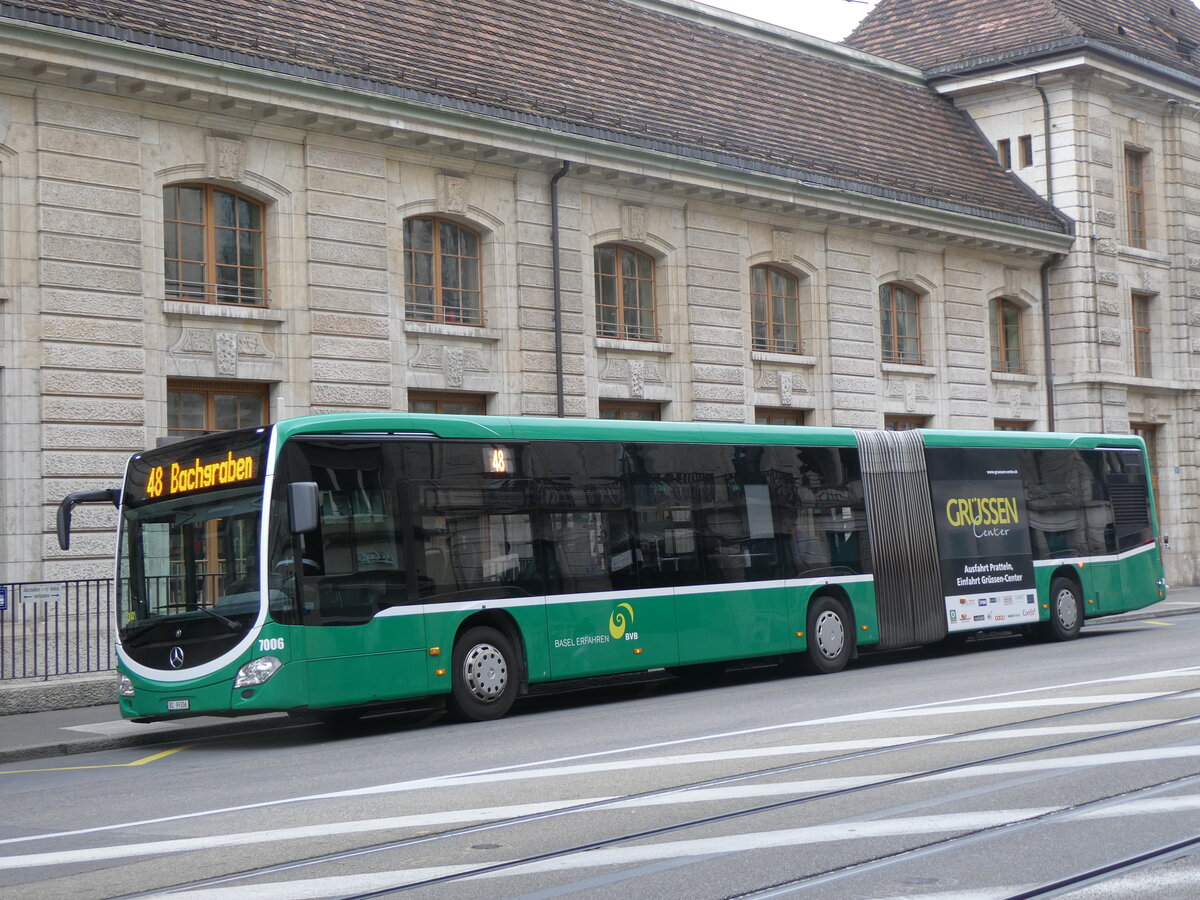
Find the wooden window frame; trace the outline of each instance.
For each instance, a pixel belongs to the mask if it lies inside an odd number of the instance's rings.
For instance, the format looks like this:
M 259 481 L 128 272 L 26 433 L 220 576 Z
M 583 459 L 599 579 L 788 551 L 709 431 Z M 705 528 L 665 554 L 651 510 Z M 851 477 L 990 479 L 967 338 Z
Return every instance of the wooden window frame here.
M 1132 292 L 1131 297 L 1131 310 L 1133 366 L 1134 377 L 1149 378 L 1153 376 L 1151 306 L 1154 299 L 1153 295 L 1141 292 Z
M 1023 351 L 1022 330 L 1023 308 L 1007 298 L 997 298 L 991 301 L 990 320 L 991 365 L 994 372 L 1017 374 L 1025 374 L 1026 370 Z M 1005 321 L 1005 312 L 1010 312 L 1015 317 L 1016 347 L 1011 346 L 1007 333 L 1009 327 Z M 1009 357 L 1015 348 L 1015 359 Z
M 403 223 L 405 303 L 405 316 L 410 321 L 481 327 L 486 324 L 486 312 L 484 308 L 482 255 L 483 249 L 483 236 L 479 231 L 453 219 L 432 215 L 421 215 L 408 217 Z M 456 229 L 471 236 L 475 243 L 475 254 L 451 253 L 443 249 L 443 227 Z M 448 287 L 444 282 L 444 265 L 451 260 L 456 260 L 456 269 L 461 273 L 469 268 L 473 269 L 476 288 Z M 411 233 L 414 223 L 430 222 L 432 234 L 432 248 L 428 251 L 414 247 Z M 419 283 L 414 281 L 416 270 L 415 259 L 418 254 L 430 256 L 431 283 Z M 419 307 L 415 294 L 419 290 L 430 290 L 433 302 Z M 473 298 L 474 305 L 465 302 L 447 305 L 446 300 L 449 293 L 462 294 L 462 299 Z
M 221 395 L 253 396 L 261 399 L 261 415 L 254 422 L 238 423 L 232 427 L 250 427 L 269 424 L 270 406 L 270 384 L 258 382 L 226 381 L 195 379 L 167 379 L 168 407 L 167 433 L 174 437 L 191 437 L 230 429 L 219 426 L 216 420 L 216 400 Z M 198 429 L 179 426 L 171 421 L 169 400 L 171 395 L 204 394 L 205 400 L 204 427 Z
M 627 245 L 618 243 L 608 243 L 597 246 L 594 251 L 594 266 L 596 317 L 596 333 L 598 337 L 651 342 L 657 342 L 662 339 L 657 324 L 657 260 L 649 253 Z M 648 260 L 650 272 L 649 277 L 629 276 L 624 273 L 623 259 L 628 254 L 636 260 Z M 648 311 L 640 306 L 626 305 L 626 287 L 629 280 L 634 282 L 634 295 L 641 297 L 641 287 L 648 285 L 650 294 L 650 305 Z M 609 250 L 614 251 L 614 264 L 612 273 L 601 272 L 600 253 Z M 614 304 L 603 303 L 605 279 L 612 279 Z M 613 309 L 615 322 L 605 322 L 604 309 Z M 628 320 L 630 312 L 638 322 L 631 325 Z M 649 325 L 640 320 L 648 313 Z
M 599 404 L 599 418 L 616 419 L 630 421 L 662 421 L 662 405 L 656 402 L 610 399 L 600 399 Z M 653 418 L 646 418 L 641 414 L 651 413 Z M 618 414 L 606 416 L 606 412 Z
M 881 354 L 883 363 L 909 365 L 924 365 L 921 328 L 921 295 L 911 288 L 895 282 L 881 285 L 879 289 L 880 312 Z M 916 334 L 901 334 L 898 324 L 902 316 L 914 325 Z M 898 344 L 902 341 L 915 343 L 916 350 L 900 350 Z M 912 309 L 902 309 L 897 299 L 911 298 Z M 891 315 L 892 329 L 887 328 L 887 314 Z
M 786 408 L 758 407 L 755 410 L 755 424 L 794 427 L 802 427 L 808 424 L 809 411 L 802 409 Z
M 487 395 L 475 393 L 426 390 L 414 390 L 408 390 L 407 400 L 410 413 L 417 403 L 434 403 L 434 411 L 426 414 L 447 415 L 487 415 Z M 477 410 L 465 411 L 457 409 L 448 411 L 444 408 L 450 404 L 469 405 L 477 406 Z
M 750 271 L 751 283 L 752 350 L 799 355 L 805 352 L 800 320 L 800 289 L 801 279 L 793 273 L 777 265 L 764 264 L 753 266 Z M 790 294 L 776 295 L 772 289 L 776 277 L 781 277 L 794 291 Z M 784 308 L 784 319 L 789 310 L 793 321 L 778 321 L 777 308 L 781 304 Z M 760 276 L 762 280 L 761 290 L 755 283 Z M 781 331 L 786 334 L 782 337 L 775 336 Z
M 997 155 L 998 161 L 1001 167 L 1006 170 L 1012 169 L 1011 139 L 1001 139 L 997 141 Z
M 1146 162 L 1149 155 L 1145 152 L 1126 147 L 1125 152 L 1125 176 L 1126 188 L 1127 236 L 1128 246 L 1140 249 L 1147 249 L 1148 234 L 1146 210 L 1145 183 Z
M 1024 135 L 1019 138 L 1019 163 L 1021 168 L 1027 168 L 1033 165 L 1034 153 L 1032 135 Z
M 269 298 L 266 261 L 266 204 L 248 195 L 226 187 L 199 182 L 180 182 L 163 187 L 164 269 L 164 294 L 168 299 L 242 306 L 267 306 Z M 216 194 L 227 195 L 251 205 L 257 210 L 260 227 L 255 228 L 236 223 L 232 226 L 217 224 L 214 207 Z M 201 222 L 184 220 L 178 193 L 186 189 L 203 191 Z M 182 257 L 184 243 L 183 232 L 187 228 L 202 228 L 203 260 Z M 237 261 L 232 263 L 218 261 L 218 232 L 236 232 L 234 243 L 238 256 Z M 186 266 L 202 266 L 202 282 L 183 280 L 181 270 Z M 235 270 L 239 275 L 237 284 L 219 283 L 219 270 Z M 168 192 L 176 192 L 175 203 L 176 217 L 167 217 Z M 257 285 L 243 285 L 241 275 L 246 272 L 257 273 Z M 178 256 L 167 256 L 171 231 L 175 231 L 174 243 Z M 245 248 L 253 258 L 256 254 L 256 264 L 243 264 L 241 254 Z M 177 268 L 177 277 L 170 278 L 168 272 L 173 263 Z M 244 240 L 250 241 L 250 247 L 243 247 Z

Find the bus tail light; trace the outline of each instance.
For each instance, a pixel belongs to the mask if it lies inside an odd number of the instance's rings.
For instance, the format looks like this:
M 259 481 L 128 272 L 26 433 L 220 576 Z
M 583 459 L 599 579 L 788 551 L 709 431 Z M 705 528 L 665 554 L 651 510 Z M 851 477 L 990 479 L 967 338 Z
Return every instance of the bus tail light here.
M 271 656 L 265 656 L 250 661 L 241 667 L 238 671 L 234 684 L 235 689 L 263 684 L 271 678 L 282 665 L 278 658 Z

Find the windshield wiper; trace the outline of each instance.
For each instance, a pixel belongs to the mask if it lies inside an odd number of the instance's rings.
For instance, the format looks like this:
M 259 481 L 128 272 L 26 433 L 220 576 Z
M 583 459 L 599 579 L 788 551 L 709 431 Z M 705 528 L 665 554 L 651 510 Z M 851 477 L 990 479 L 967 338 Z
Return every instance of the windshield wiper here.
M 223 623 L 229 630 L 234 632 L 242 630 L 242 624 L 213 610 L 205 607 L 197 606 L 195 610 L 217 619 Z

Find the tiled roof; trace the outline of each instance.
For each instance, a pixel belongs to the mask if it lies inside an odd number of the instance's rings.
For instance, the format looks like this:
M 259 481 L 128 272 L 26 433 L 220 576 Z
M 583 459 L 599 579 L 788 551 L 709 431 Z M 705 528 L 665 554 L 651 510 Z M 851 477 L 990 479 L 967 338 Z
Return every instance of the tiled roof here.
M 551 128 L 664 149 L 733 166 L 794 175 L 807 172 L 818 183 L 1062 231 L 1064 227 L 1049 207 L 997 166 L 991 151 L 965 116 L 918 81 L 815 50 L 811 43 L 746 32 L 715 18 L 652 3 L 605 0 L 345 0 L 333 3 L 298 0 L 12 0 L 0 4 L 0 17 L 24 18 L 55 27 L 99 33 L 112 39 L 268 68 L 307 67 L 320 78 L 367 79 L 382 86 L 475 105 L 475 111 L 527 119 Z
M 1200 11 L 1192 0 L 881 0 L 844 42 L 849 46 L 925 69 L 1049 42 L 1077 39 L 1102 44 L 1178 70 L 1190 76 L 1200 76 Z

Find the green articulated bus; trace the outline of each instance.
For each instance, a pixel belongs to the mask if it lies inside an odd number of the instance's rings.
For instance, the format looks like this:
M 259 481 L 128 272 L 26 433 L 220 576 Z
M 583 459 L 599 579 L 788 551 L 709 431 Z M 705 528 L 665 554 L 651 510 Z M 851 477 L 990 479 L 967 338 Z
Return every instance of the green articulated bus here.
M 983 630 L 1032 630 L 1063 641 L 1077 636 L 1084 618 L 1144 607 L 1166 596 L 1145 446 L 1138 437 L 1014 432 L 906 431 L 372 413 L 313 416 L 183 441 L 137 454 L 129 462 L 123 488 L 75 493 L 61 501 L 59 543 L 69 547 L 71 511 L 78 503 L 113 502 L 120 510 L 116 574 L 119 698 L 122 715 L 139 720 L 284 711 L 332 718 L 399 701 L 442 696 L 457 716 L 478 721 L 500 717 L 530 684 L 605 674 L 703 666 L 735 660 L 789 658 L 814 674 L 840 671 L 860 649 L 909 647 Z

